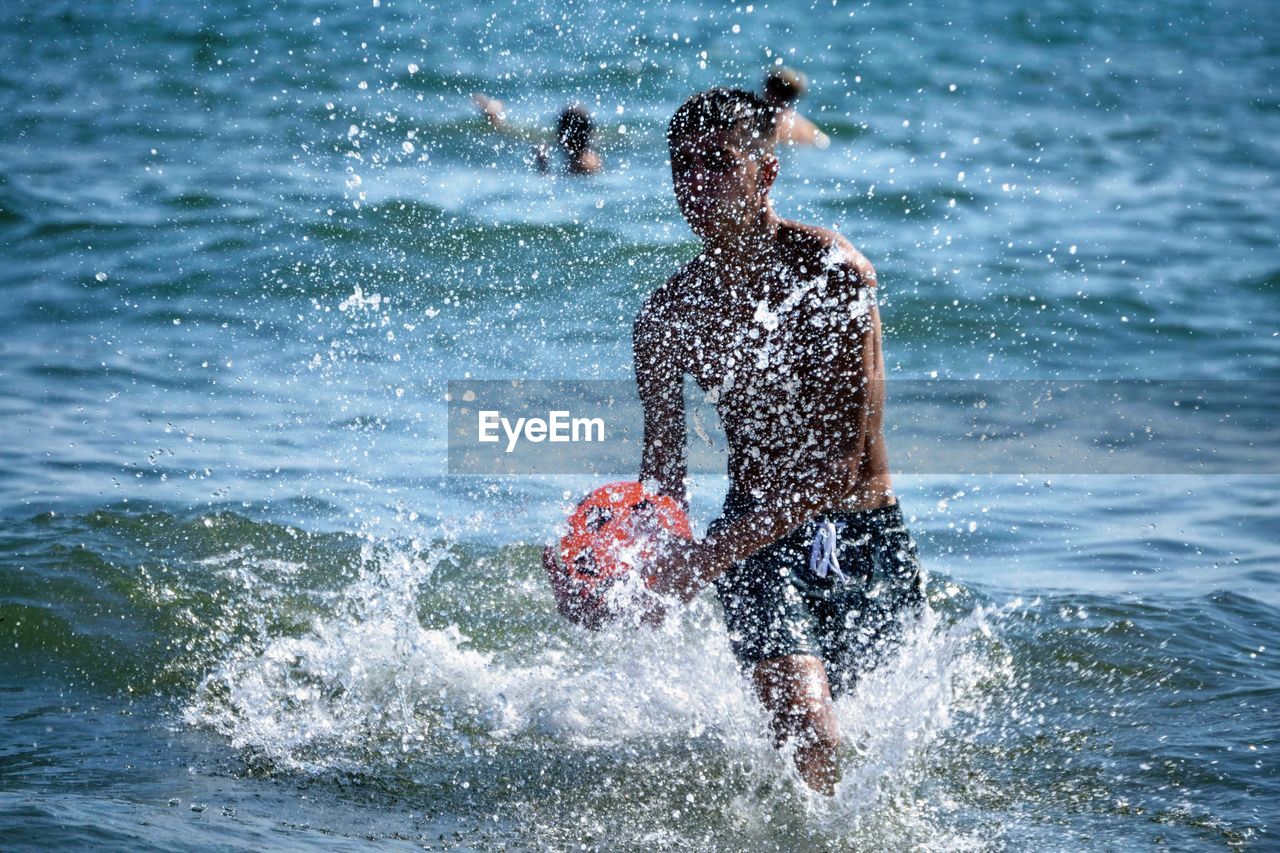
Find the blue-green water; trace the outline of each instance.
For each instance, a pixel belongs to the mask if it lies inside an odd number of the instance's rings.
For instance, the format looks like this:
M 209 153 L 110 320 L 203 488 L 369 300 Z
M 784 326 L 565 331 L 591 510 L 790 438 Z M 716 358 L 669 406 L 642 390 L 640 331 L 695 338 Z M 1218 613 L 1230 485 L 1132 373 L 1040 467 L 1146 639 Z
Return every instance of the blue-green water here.
M 900 654 L 838 706 L 847 742 L 845 782 L 831 803 L 805 796 L 772 748 L 709 597 L 660 631 L 586 636 L 556 618 L 536 557 L 587 478 L 486 480 L 445 475 L 444 382 L 464 377 L 627 378 L 631 318 L 646 293 L 697 250 L 671 199 L 661 132 L 667 116 L 693 90 L 728 81 L 754 87 L 775 56 L 807 71 L 813 88 L 803 107 L 834 139 L 828 151 L 786 151 L 775 197 L 781 214 L 839 227 L 878 266 L 890 377 L 1280 379 L 1280 25 L 1265 2 L 849 4 L 421 4 L 18 2 L 0 11 L 0 245 L 0 424 L 0 850 L 97 845 L 115 848 L 400 847 L 674 849 L 1266 849 L 1275 845 L 1280 563 L 1274 476 L 901 477 L 898 486 L 932 576 L 933 613 Z M 467 96 L 478 89 L 505 99 L 515 119 L 545 123 L 569 99 L 589 103 L 603 127 L 604 176 L 573 181 L 528 172 L 525 147 L 488 136 Z M 697 524 L 712 519 L 723 481 L 698 481 Z

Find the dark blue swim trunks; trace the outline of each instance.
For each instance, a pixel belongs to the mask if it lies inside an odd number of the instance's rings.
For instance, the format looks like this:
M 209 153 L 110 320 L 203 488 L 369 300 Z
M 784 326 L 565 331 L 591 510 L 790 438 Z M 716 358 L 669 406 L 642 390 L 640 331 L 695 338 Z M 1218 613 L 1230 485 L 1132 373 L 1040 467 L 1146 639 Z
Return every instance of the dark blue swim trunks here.
M 852 688 L 859 672 L 874 667 L 895 644 L 902 623 L 917 616 L 923 608 L 925 577 L 898 504 L 870 510 L 824 512 L 722 574 L 715 583 L 725 617 L 734 654 L 746 671 L 765 659 L 796 654 L 812 655 L 823 659 L 833 695 Z M 729 494 L 722 518 L 712 524 L 710 532 L 751 510 L 752 503 Z

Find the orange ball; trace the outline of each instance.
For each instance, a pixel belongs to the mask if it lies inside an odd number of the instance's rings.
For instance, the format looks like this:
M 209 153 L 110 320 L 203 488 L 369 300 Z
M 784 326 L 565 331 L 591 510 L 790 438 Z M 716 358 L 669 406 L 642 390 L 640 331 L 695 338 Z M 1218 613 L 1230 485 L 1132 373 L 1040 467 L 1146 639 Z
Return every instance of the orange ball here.
M 562 564 L 573 591 L 585 598 L 602 591 L 608 584 L 657 556 L 663 534 L 692 539 L 691 525 L 686 513 L 673 497 L 645 492 L 641 483 L 624 481 L 603 486 L 590 493 L 578 506 L 569 520 L 569 531 L 559 542 Z M 644 576 L 645 584 L 651 588 L 656 580 L 650 576 Z

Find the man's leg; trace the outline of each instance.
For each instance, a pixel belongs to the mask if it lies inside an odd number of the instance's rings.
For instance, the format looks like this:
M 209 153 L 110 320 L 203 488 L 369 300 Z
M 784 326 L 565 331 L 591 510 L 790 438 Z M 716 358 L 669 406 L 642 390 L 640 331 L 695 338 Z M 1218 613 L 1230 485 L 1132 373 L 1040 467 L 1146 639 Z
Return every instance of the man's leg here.
M 780 747 L 788 741 L 795 741 L 795 764 L 800 775 L 813 790 L 831 795 L 840 776 L 836 755 L 840 739 L 827 677 L 822 660 L 814 656 L 797 654 L 771 658 L 759 662 L 754 668 L 753 679 L 757 694 L 770 716 L 776 746 Z

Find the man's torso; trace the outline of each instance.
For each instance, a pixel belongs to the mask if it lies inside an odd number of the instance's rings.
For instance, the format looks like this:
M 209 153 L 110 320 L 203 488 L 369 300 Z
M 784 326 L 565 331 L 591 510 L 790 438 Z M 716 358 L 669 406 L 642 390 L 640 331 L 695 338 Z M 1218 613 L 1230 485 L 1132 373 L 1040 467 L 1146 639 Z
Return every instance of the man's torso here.
M 700 255 L 667 284 L 646 309 L 659 311 L 671 345 L 668 352 L 716 406 L 729 443 L 729 473 L 733 490 L 765 501 L 787 491 L 797 477 L 841 477 L 842 506 L 853 509 L 883 505 L 890 487 L 879 409 L 883 363 L 874 288 L 865 260 L 834 232 L 783 221 L 779 229 L 775 252 L 754 275 L 727 276 L 723 267 Z M 833 458 L 831 437 L 852 429 L 859 404 L 872 407 L 864 450 L 857 459 Z M 863 367 L 860 379 L 832 366 L 852 360 Z M 877 387 L 859 387 L 870 376 Z

